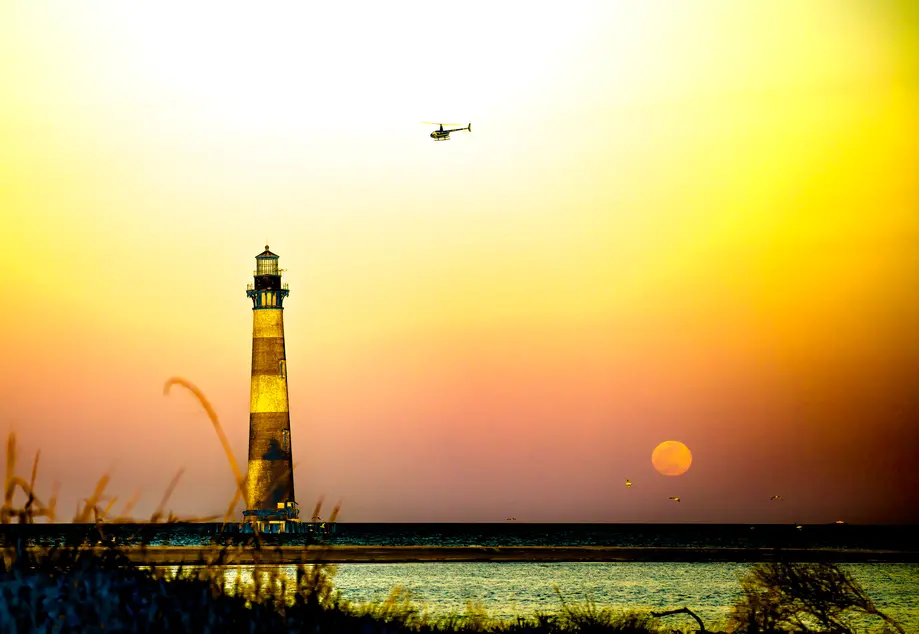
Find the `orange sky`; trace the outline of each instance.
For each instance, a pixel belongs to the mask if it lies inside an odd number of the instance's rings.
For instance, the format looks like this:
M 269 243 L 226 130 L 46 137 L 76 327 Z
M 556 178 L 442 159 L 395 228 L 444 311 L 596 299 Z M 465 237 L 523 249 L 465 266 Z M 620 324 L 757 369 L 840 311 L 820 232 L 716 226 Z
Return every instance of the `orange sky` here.
M 910 2 L 842 1 L 734 3 L 707 1 L 683 5 L 642 2 L 575 2 L 553 10 L 526 3 L 465 3 L 454 12 L 422 2 L 331 6 L 153 3 L 141 6 L 110 2 L 64 7 L 21 2 L 0 7 L 0 277 L 5 290 L 0 429 L 19 434 L 21 475 L 40 448 L 39 494 L 59 480 L 65 518 L 108 469 L 119 501 L 142 489 L 136 515 L 150 515 L 177 469 L 187 469 L 170 505 L 179 514 L 223 513 L 233 493 L 232 474 L 208 419 L 189 393 L 161 394 L 165 380 L 178 375 L 200 386 L 218 412 L 238 458 L 246 457 L 252 315 L 244 290 L 267 239 L 292 289 L 285 312 L 296 489 L 301 506 L 341 500 L 343 521 L 526 521 L 919 522 L 916 465 L 919 417 L 919 26 Z M 653 447 L 668 438 L 686 443 L 693 452 L 692 468 L 682 477 L 662 477 L 650 466 Z M 473 131 L 436 144 L 421 120 L 473 121 Z

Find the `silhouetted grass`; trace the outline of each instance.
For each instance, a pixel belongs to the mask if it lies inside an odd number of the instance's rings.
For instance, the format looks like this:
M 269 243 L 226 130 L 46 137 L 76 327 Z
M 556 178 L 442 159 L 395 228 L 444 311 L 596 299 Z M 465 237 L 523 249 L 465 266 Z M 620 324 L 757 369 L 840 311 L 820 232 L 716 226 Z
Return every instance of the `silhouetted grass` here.
M 163 569 L 142 570 L 132 565 L 115 546 L 95 554 L 59 550 L 39 560 L 20 548 L 11 562 L 0 564 L 0 632 L 270 632 L 357 633 L 366 634 L 406 632 L 526 632 L 552 634 L 586 632 L 653 633 L 666 631 L 654 628 L 650 617 L 618 616 L 608 611 L 580 613 L 570 608 L 560 616 L 540 616 L 508 622 L 490 620 L 481 606 L 470 605 L 465 613 L 432 619 L 420 612 L 397 588 L 385 603 L 354 606 L 342 601 L 331 582 L 335 567 L 325 565 L 299 566 L 293 585 L 274 568 L 255 571 L 252 586 L 226 583 L 226 568 L 217 565 L 186 569 L 169 576 Z

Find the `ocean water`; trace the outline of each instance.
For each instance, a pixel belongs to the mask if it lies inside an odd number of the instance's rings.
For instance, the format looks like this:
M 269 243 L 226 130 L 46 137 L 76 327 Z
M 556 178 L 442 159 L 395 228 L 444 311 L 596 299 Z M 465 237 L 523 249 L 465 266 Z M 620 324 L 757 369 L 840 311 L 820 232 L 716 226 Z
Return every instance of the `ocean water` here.
M 714 548 L 772 547 L 919 550 L 919 540 L 914 526 L 830 524 L 810 525 L 776 524 L 590 524 L 547 524 L 506 522 L 470 524 L 338 524 L 331 541 L 338 544 L 407 546 L 414 545 L 447 546 L 601 546 Z
M 799 526 L 783 524 L 539 524 L 506 522 L 500 523 L 450 524 L 373 524 L 337 523 L 328 543 L 345 545 L 436 546 L 603 546 L 715 548 L 719 547 L 873 549 L 919 551 L 917 526 L 828 524 Z M 237 539 L 241 537 L 220 532 L 220 524 L 165 524 L 101 525 L 102 532 L 123 544 L 133 544 L 192 546 Z M 2 527 L 8 538 L 20 536 L 32 543 L 60 543 L 87 535 L 98 537 L 100 529 L 84 524 L 15 524 Z M 265 538 L 268 543 L 297 545 L 307 543 L 307 535 L 270 535 Z
M 742 595 L 739 580 L 749 568 L 749 564 L 713 563 L 460 563 L 432 563 L 378 564 L 341 564 L 334 566 L 333 584 L 343 600 L 356 604 L 385 601 L 395 587 L 400 587 L 409 593 L 413 603 L 433 618 L 454 613 L 463 614 L 470 602 L 479 604 L 491 618 L 512 620 L 519 616 L 533 616 L 536 612 L 559 613 L 562 608 L 556 586 L 566 602 L 583 605 L 588 598 L 599 608 L 654 610 L 689 608 L 698 614 L 709 628 L 726 619 L 734 602 Z M 851 573 L 881 610 L 899 621 L 908 632 L 919 633 L 919 564 L 847 564 L 840 566 Z M 231 585 L 240 574 L 242 584 L 252 583 L 252 567 L 227 570 L 227 582 Z M 882 631 L 881 620 L 874 618 L 853 622 L 860 632 Z M 666 625 L 690 628 L 694 623 L 688 615 L 666 616 Z M 280 571 L 292 584 L 295 580 L 295 566 L 280 566 Z

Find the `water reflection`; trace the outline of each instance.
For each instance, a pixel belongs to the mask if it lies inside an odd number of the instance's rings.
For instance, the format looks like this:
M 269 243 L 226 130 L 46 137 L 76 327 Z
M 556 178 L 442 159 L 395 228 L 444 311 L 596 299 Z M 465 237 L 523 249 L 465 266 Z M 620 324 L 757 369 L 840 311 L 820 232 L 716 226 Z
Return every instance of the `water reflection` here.
M 334 593 L 333 579 L 336 573 L 336 566 L 325 564 L 305 565 L 254 565 L 198 566 L 148 566 L 142 567 L 168 579 L 187 578 L 208 580 L 224 590 L 227 594 L 243 596 L 250 600 L 256 597 L 283 598 L 289 603 L 293 602 L 296 595 L 315 597 L 319 602 L 324 603 L 330 600 Z
M 300 587 L 325 588 L 353 606 L 385 602 L 395 588 L 402 586 L 416 607 L 433 618 L 464 613 L 470 604 L 479 604 L 491 618 L 510 620 L 540 612 L 556 613 L 561 609 L 555 585 L 571 603 L 592 599 L 598 608 L 661 610 L 688 607 L 700 615 L 709 628 L 726 619 L 734 602 L 742 595 L 739 580 L 749 569 L 749 564 L 715 563 L 618 562 L 614 563 L 495 563 L 456 562 L 439 563 L 300 565 Z M 840 566 L 852 574 L 880 609 L 899 621 L 907 631 L 919 631 L 919 564 L 849 564 Z M 298 565 L 278 566 L 225 566 L 220 570 L 225 589 L 251 597 L 257 588 L 282 593 L 291 601 L 298 585 Z M 178 574 L 179 566 L 158 567 L 171 576 Z M 877 628 L 880 623 L 866 620 L 860 627 Z M 205 571 L 184 567 L 195 575 Z

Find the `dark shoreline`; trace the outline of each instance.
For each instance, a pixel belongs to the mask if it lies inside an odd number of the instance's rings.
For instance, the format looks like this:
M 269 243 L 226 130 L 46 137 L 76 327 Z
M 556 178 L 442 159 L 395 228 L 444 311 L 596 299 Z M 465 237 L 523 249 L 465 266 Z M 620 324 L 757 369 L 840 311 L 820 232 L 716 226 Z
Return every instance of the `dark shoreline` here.
M 562 547 L 534 546 L 515 547 L 435 546 L 323 546 L 267 546 L 260 548 L 234 546 L 221 548 L 212 546 L 122 546 L 115 549 L 138 565 L 206 565 L 220 562 L 225 565 L 251 565 L 258 564 L 281 565 L 320 563 L 336 563 L 497 562 L 731 562 L 748 563 L 778 561 L 805 563 L 919 563 L 919 551 L 848 549 L 704 548 L 652 547 L 566 546 Z M 41 547 L 28 547 L 39 556 L 49 549 Z M 79 550 L 91 550 L 101 554 L 106 549 L 84 547 Z

